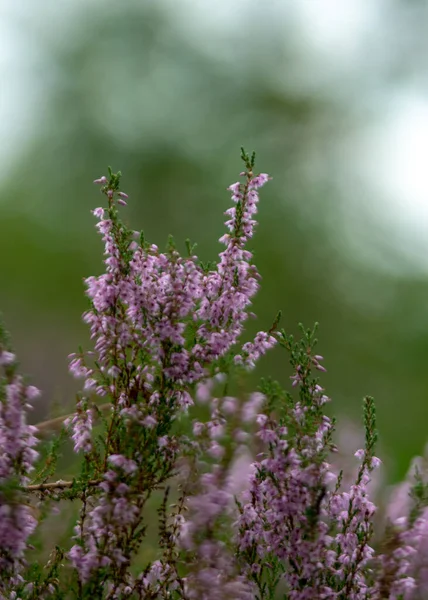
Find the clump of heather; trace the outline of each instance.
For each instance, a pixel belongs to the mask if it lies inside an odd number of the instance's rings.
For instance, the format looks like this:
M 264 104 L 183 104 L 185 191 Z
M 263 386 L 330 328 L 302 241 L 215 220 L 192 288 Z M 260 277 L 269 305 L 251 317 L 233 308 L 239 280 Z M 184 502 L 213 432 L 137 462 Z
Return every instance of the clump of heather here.
M 251 160 L 247 158 L 247 172 L 241 173 L 246 182 L 230 186 L 235 206 L 227 211 L 229 232 L 221 240 L 226 246 L 214 270 L 203 269 L 188 243 L 189 256 L 182 259 L 171 239 L 165 253 L 134 234 L 119 221 L 117 203 L 124 204 L 128 195 L 118 190 L 120 175 L 111 174 L 108 181 L 104 176 L 97 181 L 108 199 L 108 207 L 94 210 L 105 247 L 106 274 L 86 279 L 87 293 L 93 306 L 83 317 L 90 326 L 96 354 L 71 354 L 70 369 L 74 375 L 84 379 L 84 392 L 78 403 L 75 415 L 70 420 L 75 451 L 83 451 L 91 480 L 101 480 L 95 487 L 97 496 L 93 507 L 91 497 L 87 498 L 76 531 L 76 543 L 68 554 L 79 575 L 79 586 L 91 593 L 101 593 L 107 577 L 112 583 L 112 594 L 123 593 L 123 584 L 132 589 L 134 581 L 129 572 L 132 556 L 138 550 L 144 529 L 144 507 L 153 492 L 174 475 L 178 457 L 192 442 L 173 433 L 173 424 L 193 403 L 191 387 L 217 369 L 215 362 L 234 353 L 236 362 L 250 364 L 277 341 L 271 336 L 260 332 L 254 342 L 243 346 L 238 356 L 235 349 L 251 300 L 258 287 L 258 273 L 244 244 L 253 234 L 259 189 L 268 179 L 267 175 L 253 175 Z M 102 449 L 94 443 L 92 432 L 95 408 L 88 405 L 87 392 L 110 398 L 110 419 Z
M 365 447 L 354 449 L 354 464 L 344 473 L 334 440 L 335 421 L 325 411 L 330 399 L 319 377 L 326 370 L 323 357 L 317 353 L 316 329 L 302 329 L 302 339 L 295 339 L 279 328 L 280 312 L 268 331 L 260 331 L 250 343 L 240 341 L 260 276 L 247 246 L 254 234 L 260 190 L 271 177 L 254 172 L 255 157 L 241 151 L 245 167 L 240 180 L 229 187 L 234 205 L 226 211 L 226 234 L 219 239 L 224 248 L 215 264 L 201 264 L 189 239 L 182 257 L 171 237 L 165 251 L 146 241 L 144 234 L 131 230 L 118 218 L 129 197 L 120 188 L 121 175 L 110 172 L 96 180 L 106 201 L 93 211 L 104 246 L 104 273 L 85 280 L 90 305 L 83 317 L 90 329 L 93 349 L 70 354 L 70 373 L 83 380 L 74 411 L 42 457 L 35 450 L 37 439 L 50 423 L 41 424 L 39 430 L 26 424 L 26 413 L 39 392 L 18 374 L 16 360 L 4 331 L 0 329 L 0 598 L 27 600 L 39 598 L 67 599 L 282 600 L 422 600 L 428 594 L 428 471 L 426 461 L 418 459 L 406 481 L 395 491 L 382 522 L 369 486 L 381 460 L 374 455 L 377 438 L 374 400 L 368 396 L 363 400 Z M 79 507 L 69 545 L 53 547 L 47 562 L 26 559 L 43 523 L 66 500 Z M 260 357 L 275 346 L 285 351 L 293 371 L 288 391 L 270 379 L 264 379 L 251 395 L 239 388 L 246 371 L 253 369 Z M 70 481 L 55 480 L 56 463 L 62 443 L 68 436 L 80 461 L 80 473 Z M 142 558 L 153 515 L 152 502 L 157 501 L 158 528 L 156 557 L 149 561 Z M 239 394 L 230 396 L 230 386 L 238 383 Z M 384 522 L 384 534 L 376 534 Z
M 11 593 L 23 580 L 21 573 L 26 564 L 24 556 L 31 536 L 37 526 L 37 521 L 20 488 L 29 483 L 29 475 L 34 469 L 34 464 L 38 456 L 35 447 L 38 441 L 35 436 L 36 428 L 27 424 L 27 411 L 32 408 L 31 402 L 39 397 L 39 391 L 33 386 L 27 385 L 17 371 L 16 355 L 11 351 L 8 338 L 0 325 L 0 368 L 3 372 L 0 381 L 0 574 L 1 572 L 0 589 L 1 594 Z

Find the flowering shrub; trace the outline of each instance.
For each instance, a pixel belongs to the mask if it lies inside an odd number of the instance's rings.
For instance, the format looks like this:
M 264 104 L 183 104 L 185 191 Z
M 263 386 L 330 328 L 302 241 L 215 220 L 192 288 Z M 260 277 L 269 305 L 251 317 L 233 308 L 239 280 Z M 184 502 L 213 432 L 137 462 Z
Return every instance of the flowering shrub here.
M 50 453 L 42 459 L 35 448 L 46 423 L 37 428 L 26 424 L 27 411 L 39 393 L 17 373 L 17 362 L 4 329 L 0 330 L 1 405 L 0 409 L 0 598 L 25 600 L 43 598 L 230 600 L 381 599 L 423 599 L 428 591 L 428 489 L 423 468 L 413 468 L 413 476 L 395 496 L 383 534 L 374 536 L 376 509 L 366 489 L 380 461 L 375 455 L 376 432 L 374 399 L 364 398 L 365 447 L 356 451 L 357 474 L 354 480 L 335 467 L 334 421 L 323 412 L 329 399 L 315 374 L 325 371 L 323 357 L 316 353 L 315 330 L 303 329 L 300 341 L 279 329 L 280 314 L 268 332 L 259 332 L 251 343 L 239 342 L 260 277 L 245 244 L 253 236 L 260 188 L 271 179 L 265 174 L 254 174 L 254 159 L 241 150 L 244 163 L 243 181 L 229 186 L 234 204 L 227 212 L 227 232 L 220 240 L 224 247 L 217 264 L 201 264 L 187 240 L 187 256 L 181 257 L 171 238 L 164 253 L 146 241 L 144 235 L 130 230 L 119 220 L 119 206 L 126 206 L 127 195 L 119 189 L 120 173 L 97 179 L 108 204 L 93 211 L 105 248 L 105 274 L 85 280 L 91 308 L 82 316 L 90 328 L 95 350 L 70 354 L 70 372 L 84 381 L 74 414 L 65 419 L 61 434 L 52 440 Z M 262 380 L 258 392 L 234 398 L 227 393 L 235 375 L 253 368 L 259 358 L 277 344 L 287 352 L 293 369 L 292 394 L 272 380 Z M 79 512 L 70 546 L 53 548 L 46 565 L 27 558 L 44 518 L 63 500 L 78 502 Z M 65 437 L 69 436 L 80 459 L 80 474 L 69 481 L 55 480 L 56 460 Z M 140 554 L 149 523 L 148 501 L 159 492 L 157 560 L 144 564 Z

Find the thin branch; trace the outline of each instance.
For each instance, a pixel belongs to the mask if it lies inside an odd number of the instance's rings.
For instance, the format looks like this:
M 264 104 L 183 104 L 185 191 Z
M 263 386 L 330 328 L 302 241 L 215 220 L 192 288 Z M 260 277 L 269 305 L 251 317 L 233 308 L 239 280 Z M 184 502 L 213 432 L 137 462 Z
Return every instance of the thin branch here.
M 64 489 L 71 488 L 75 482 L 71 481 L 58 480 L 57 482 L 44 483 L 25 486 L 24 491 L 30 492 L 37 491 L 43 491 L 57 489 Z M 102 480 L 91 480 L 87 482 L 87 486 L 95 486 L 99 484 Z

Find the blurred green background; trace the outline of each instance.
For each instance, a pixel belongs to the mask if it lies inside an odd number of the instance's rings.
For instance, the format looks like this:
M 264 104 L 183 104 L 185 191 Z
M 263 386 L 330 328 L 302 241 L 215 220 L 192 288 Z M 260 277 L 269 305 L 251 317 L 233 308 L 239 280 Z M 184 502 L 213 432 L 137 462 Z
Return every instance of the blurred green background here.
M 262 190 L 257 235 L 251 243 L 263 281 L 254 308 L 259 320 L 250 322 L 248 336 L 270 327 L 278 309 L 283 311 L 282 326 L 294 333 L 300 320 L 308 326 L 319 320 L 320 347 L 328 372 L 324 379 L 336 414 L 359 420 L 363 394 L 376 396 L 381 448 L 391 482 L 405 474 L 411 456 L 421 452 L 428 437 L 428 219 L 425 165 L 428 155 L 427 2 L 420 0 L 298 0 L 227 0 L 208 2 L 201 0 L 47 0 L 14 2 L 0 0 L 0 133 L 1 137 L 0 238 L 0 306 L 24 370 L 44 392 L 33 421 L 44 418 L 54 402 L 70 408 L 78 384 L 67 373 L 67 355 L 80 345 L 89 346 L 89 336 L 80 314 L 87 308 L 82 278 L 102 272 L 102 246 L 89 211 L 104 201 L 91 180 L 106 173 L 106 165 L 123 172 L 123 188 L 131 197 L 122 217 L 135 229 L 143 228 L 149 240 L 163 247 L 170 232 L 184 251 L 184 240 L 190 236 L 203 260 L 215 259 L 231 194 L 226 190 L 241 170 L 239 146 L 257 151 L 257 170 L 270 173 L 274 179 Z M 277 350 L 264 359 L 252 377 L 252 385 L 268 373 L 287 385 L 290 374 L 285 354 Z

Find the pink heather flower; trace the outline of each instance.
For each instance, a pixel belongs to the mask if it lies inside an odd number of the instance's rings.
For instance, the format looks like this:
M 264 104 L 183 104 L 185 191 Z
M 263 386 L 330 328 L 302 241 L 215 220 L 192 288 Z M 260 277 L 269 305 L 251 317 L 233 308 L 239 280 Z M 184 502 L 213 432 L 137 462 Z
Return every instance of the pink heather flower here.
M 237 448 L 234 459 L 230 467 L 227 477 L 227 489 L 232 497 L 239 496 L 250 488 L 251 478 L 255 475 L 255 470 L 253 458 L 248 450 L 247 446 L 243 445 Z
M 425 598 L 428 593 L 428 509 L 426 506 L 421 514 L 416 520 L 411 528 L 404 532 L 401 537 L 404 547 L 404 552 L 401 559 L 407 561 L 405 574 L 416 582 L 415 588 L 417 589 L 419 598 Z
M 193 405 L 194 404 L 193 400 L 188 392 L 184 391 L 179 391 L 176 395 L 176 397 L 178 404 L 183 410 L 187 410 L 188 407 Z
M 207 425 L 209 433 L 209 436 L 212 440 L 221 438 L 223 437 L 225 432 L 225 428 L 223 423 L 215 422 L 214 422 Z
M 384 553 L 376 558 L 379 566 L 376 583 L 373 592 L 373 599 L 380 600 L 388 593 L 388 598 L 399 600 L 403 597 L 407 600 L 418 600 L 426 597 L 428 592 L 428 510 L 426 506 L 412 525 L 408 527 L 406 518 L 402 521 L 396 518 L 394 525 L 387 534 L 390 541 L 384 547 Z
M 20 377 L 16 376 L 5 387 L 6 396 L 5 401 L 0 403 L 0 448 L 2 452 L 0 459 L 0 477 L 5 477 L 7 472 L 6 465 L 9 461 L 18 461 L 20 470 L 25 474 L 31 472 L 34 468 L 33 464 L 39 453 L 32 449 L 38 442 L 34 435 L 37 430 L 35 426 L 25 425 L 26 418 L 25 409 L 28 400 L 27 389 Z M 33 385 L 29 395 L 34 397 L 37 390 Z
M 222 404 L 222 408 L 223 412 L 227 415 L 232 415 L 236 413 L 238 409 L 238 403 L 236 398 L 232 397 L 225 397 L 223 400 Z
M 375 552 L 369 544 L 371 533 L 371 522 L 376 506 L 368 499 L 367 486 L 370 480 L 370 473 L 367 467 L 359 471 L 356 482 L 345 492 L 330 488 L 330 482 L 337 478 L 323 458 L 332 430 L 332 421 L 318 411 L 320 395 L 324 390 L 316 384 L 313 388 L 312 405 L 297 404 L 290 410 L 299 426 L 296 440 L 290 439 L 287 428 L 265 414 L 259 414 L 256 419 L 260 429 L 258 435 L 265 445 L 266 450 L 258 455 L 259 461 L 255 463 L 248 490 L 243 492 L 239 517 L 237 523 L 238 531 L 236 539 L 240 556 L 249 558 L 246 572 L 248 577 L 262 567 L 268 568 L 275 559 L 290 566 L 281 575 L 286 585 L 287 597 L 300 600 L 315 598 L 331 599 L 340 597 L 358 600 L 365 600 L 370 587 L 369 566 Z M 307 383 L 307 377 L 298 366 L 299 381 Z M 308 423 L 313 431 L 311 435 L 298 432 L 307 430 Z M 378 465 L 378 461 L 373 458 L 371 468 Z
M 108 183 L 107 177 L 103 176 L 99 178 L 94 180 L 93 183 L 96 184 L 100 184 L 104 185 Z
M 69 369 L 72 374 L 77 378 L 84 378 L 91 374 L 93 372 L 83 365 L 83 360 L 80 356 L 79 358 L 73 358 L 71 362 L 70 361 Z
M 185 590 L 187 598 L 197 600 L 253 600 L 254 596 L 252 587 L 245 576 L 239 573 L 239 568 L 233 556 L 223 542 L 215 538 L 212 534 L 218 519 L 223 520 L 231 511 L 233 504 L 232 490 L 227 489 L 229 479 L 223 479 L 220 469 L 201 478 L 202 488 L 201 495 L 190 497 L 187 502 L 189 511 L 187 520 L 181 519 L 178 543 L 182 550 L 192 552 L 193 558 L 189 558 L 188 567 L 189 572 L 185 580 Z
M 382 464 L 382 460 L 377 457 L 372 457 L 371 462 L 371 468 L 376 469 Z
M 326 368 L 320 364 L 319 360 L 320 361 L 324 360 L 324 357 L 320 355 L 316 355 L 312 357 L 312 361 L 316 369 L 323 372 L 327 372 Z
M 266 353 L 266 351 L 274 347 L 277 343 L 277 339 L 272 336 L 270 336 L 265 332 L 259 332 L 256 336 L 253 342 L 249 342 L 243 345 L 242 349 L 245 353 L 244 363 L 251 369 L 255 368 L 255 364 L 259 359 L 262 356 Z
M 249 433 L 244 431 L 240 429 L 238 429 L 234 431 L 233 437 L 235 441 L 241 444 L 241 443 L 245 443 L 249 441 L 250 437 Z
M 87 355 L 71 355 L 70 372 L 84 379 L 84 391 L 108 395 L 112 400 L 112 413 L 128 427 L 141 426 L 141 444 L 149 428 L 157 426 L 167 405 L 172 420 L 194 403 L 188 387 L 196 383 L 198 401 L 212 401 L 212 420 L 203 428 L 195 424 L 195 431 L 202 433 L 200 442 L 205 452 L 218 462 L 226 456 L 222 443 L 225 421 L 222 411 L 231 413 L 235 406 L 210 398 L 215 381 L 207 379 L 212 363 L 232 350 L 239 340 L 252 298 L 258 289 L 260 277 L 245 244 L 253 236 L 259 189 L 269 178 L 263 174 L 255 177 L 247 176 L 247 186 L 231 185 L 233 207 L 227 211 L 225 249 L 220 254 L 217 266 L 209 272 L 203 270 L 195 256 L 183 258 L 173 248 L 162 254 L 156 245 L 139 244 L 119 221 L 111 203 L 114 196 L 113 188 L 105 190 L 110 201 L 108 209 L 94 209 L 105 250 L 105 273 L 97 277 L 88 277 L 85 281 L 91 308 L 83 317 L 90 328 L 95 350 L 94 367 L 87 365 Z M 138 457 L 138 429 L 134 429 L 136 438 L 132 457 L 116 446 L 107 461 L 109 468 L 100 487 L 102 494 L 97 505 L 89 512 L 77 533 L 76 542 L 69 555 L 83 583 L 88 581 L 92 573 L 103 566 L 113 569 L 129 560 L 123 555 L 120 523 L 128 513 L 130 527 L 137 522 L 138 512 L 128 491 L 118 481 L 117 476 L 131 477 L 141 468 Z M 231 566 L 229 553 L 216 543 L 215 547 L 220 553 L 217 560 L 212 553 L 214 548 L 199 546 L 200 566 L 188 580 L 189 597 L 204 598 L 198 593 L 206 579 L 204 573 L 216 573 L 222 582 L 217 593 L 223 598 L 248 597 L 246 583 Z M 194 525 L 201 521 L 199 532 L 233 503 L 230 493 L 205 479 L 201 497 L 190 502 Z M 75 451 L 97 452 L 92 440 L 93 414 L 84 397 L 78 404 L 75 415 L 70 419 Z M 261 331 L 253 343 L 245 345 L 243 356 L 252 364 L 276 343 L 276 339 Z M 161 460 L 174 462 L 179 447 L 177 441 L 167 433 L 158 437 L 155 451 Z M 156 388 L 160 376 L 166 384 L 162 395 Z M 128 195 L 119 191 L 117 204 L 124 204 Z M 189 348 L 188 337 L 190 329 L 195 343 Z M 107 178 L 100 178 L 97 183 L 108 184 Z M 223 564 L 229 565 L 225 572 L 219 570 Z M 116 514 L 116 506 L 122 511 Z
M 254 188 L 258 188 L 263 186 L 268 180 L 272 179 L 269 175 L 265 173 L 262 173 L 255 177 L 251 180 L 251 184 Z
M 4 397 L 0 403 L 0 571 L 2 575 L 0 583 L 0 592 L 5 591 L 7 586 L 16 579 L 24 564 L 24 553 L 28 545 L 28 539 L 36 529 L 37 521 L 34 517 L 29 506 L 24 503 L 20 492 L 11 489 L 7 495 L 1 491 L 1 486 L 6 485 L 14 478 L 18 478 L 19 485 L 25 485 L 30 481 L 28 476 L 34 469 L 34 465 L 39 453 L 34 449 L 38 442 L 35 436 L 37 428 L 26 424 L 26 410 L 29 406 L 27 401 L 35 399 L 39 395 L 39 391 L 33 386 L 25 386 L 21 377 L 14 375 L 4 379 L 3 384 Z
M 244 244 L 253 234 L 255 222 L 252 217 L 257 211 L 258 194 L 250 181 L 245 197 L 238 182 L 229 187 L 234 202 L 240 202 L 240 215 L 236 214 L 237 208 L 233 207 L 226 212 L 230 218 L 226 223 L 230 233 L 222 237 L 220 241 L 226 245 L 226 250 L 220 254 L 220 260 L 217 270 L 205 276 L 203 280 L 203 289 L 200 309 L 196 311 L 196 317 L 209 321 L 209 327 L 202 325 L 199 329 L 200 341 L 192 351 L 200 358 L 211 355 L 215 358 L 223 355 L 235 343 L 243 328 L 243 323 L 248 315 L 245 309 L 249 306 L 251 298 L 258 289 L 257 280 L 259 276 L 254 266 L 249 264 L 252 254 L 244 249 Z
M 186 597 L 196 599 L 254 599 L 254 590 L 244 574 L 240 573 L 239 567 L 231 551 L 221 539 L 229 534 L 225 528 L 226 522 L 230 526 L 237 515 L 234 494 L 249 486 L 249 466 L 245 447 L 240 445 L 236 454 L 236 460 L 232 460 L 226 454 L 226 449 L 222 442 L 227 430 L 227 423 L 223 414 L 232 410 L 224 410 L 225 406 L 239 413 L 239 404 L 236 398 L 227 397 L 222 399 L 210 398 L 211 418 L 207 423 L 194 422 L 194 432 L 198 435 L 207 432 L 208 436 L 202 437 L 198 441 L 200 451 L 205 451 L 207 455 L 215 459 L 215 463 L 210 465 L 210 470 L 200 475 L 198 492 L 188 498 L 186 502 L 186 518 L 182 515 L 176 522 L 179 527 L 178 544 L 183 551 L 192 552 L 189 557 L 184 556 L 189 573 L 185 580 Z M 239 469 L 241 478 L 237 483 L 237 470 Z
M 240 190 L 241 184 L 239 181 L 235 183 L 230 185 L 227 189 L 227 190 L 232 191 L 233 194 L 236 195 L 240 193 Z
M 95 389 L 97 386 L 98 385 L 96 380 L 91 378 L 87 378 L 84 385 L 84 390 L 86 391 Z
M 27 400 L 27 401 L 31 402 L 37 399 L 41 396 L 41 393 L 39 389 L 34 386 L 30 385 L 26 387 L 25 395 Z
M 214 386 L 214 382 L 210 379 L 198 383 L 196 390 L 196 397 L 199 402 L 204 403 L 209 401 L 211 397 L 211 392 Z
M 205 429 L 205 424 L 197 421 L 195 421 L 192 428 L 193 434 L 194 436 L 198 437 L 202 434 Z
M 267 587 L 277 575 L 287 600 L 417 600 L 428 597 L 428 508 L 420 497 L 417 514 L 411 513 L 410 481 L 401 486 L 387 511 L 392 521 L 383 553 L 375 557 L 371 542 L 375 506 L 368 494 L 372 473 L 382 462 L 368 450 L 356 450 L 356 476 L 348 482 L 327 462 L 334 422 L 321 411 L 330 398 L 310 374 L 311 370 L 325 371 L 322 355 L 304 355 L 291 378 L 293 388 L 299 386 L 296 402 L 289 394 L 283 411 L 268 412 L 265 395 L 257 391 L 245 399 L 212 396 L 215 384 L 226 382 L 223 372 L 213 376 L 219 357 L 250 368 L 278 341 L 270 332 L 258 332 L 254 340 L 236 348 L 260 277 L 245 244 L 254 234 L 259 190 L 271 177 L 244 172 L 247 182 L 229 185 L 233 204 L 226 212 L 226 234 L 219 239 L 225 247 L 215 268 L 208 272 L 199 265 L 196 255 L 183 259 L 172 246 L 164 254 L 155 246 L 139 240 L 119 222 L 113 202 L 117 184 L 102 189 L 109 197 L 108 207 L 93 210 L 104 245 L 105 274 L 85 279 L 91 309 L 83 316 L 90 329 L 95 351 L 70 355 L 70 372 L 84 380 L 83 391 L 111 398 L 111 418 L 118 431 L 110 430 L 105 448 L 99 453 L 92 432 L 96 412 L 84 396 L 65 425 L 71 428 L 75 451 L 93 452 L 94 472 L 103 479 L 85 491 L 85 501 L 68 558 L 76 571 L 82 593 L 104 593 L 109 598 L 185 598 L 189 600 L 251 600 L 274 595 L 258 578 L 262 573 Z M 32 582 L 23 582 L 24 553 L 37 523 L 16 489 L 10 496 L 3 491 L 15 477 L 21 485 L 27 485 L 37 457 L 35 428 L 27 425 L 25 410 L 40 393 L 13 374 L 15 355 L 0 350 L 0 366 L 7 366 L 0 411 L 0 596 L 18 600 L 23 595 L 39 593 Z M 160 546 L 161 557 L 136 576 L 131 575 L 131 560 L 137 551 L 145 503 L 151 493 L 177 474 L 189 478 L 188 496 L 176 504 L 165 520 L 167 542 Z M 193 439 L 171 433 L 169 426 L 193 404 L 192 391 L 199 403 L 209 403 L 211 413 L 208 422 L 193 421 Z M 117 192 L 117 205 L 126 205 L 127 193 Z M 179 577 L 179 561 L 186 564 L 186 577 Z M 46 594 L 56 594 L 55 584 L 46 585 Z M 255 424 L 259 427 L 254 440 L 245 429 L 251 431 Z M 94 592 L 91 587 L 95 580 L 103 587 Z M 93 183 L 108 185 L 104 175 Z
M 121 372 L 118 366 L 117 365 L 113 365 L 107 372 L 113 379 L 115 379 L 119 376 Z
M 258 414 L 256 418 L 256 420 L 257 424 L 261 427 L 265 427 L 264 426 L 268 420 L 268 419 L 267 415 L 263 414 Z
M 217 441 L 212 441 L 209 447 L 208 451 L 209 455 L 218 460 L 219 460 L 224 456 L 225 452 L 225 448 L 216 442 Z
M 149 569 L 138 575 L 134 588 L 141 598 L 147 598 L 151 597 L 155 598 L 159 597 L 163 594 L 165 589 L 171 590 L 172 591 L 178 589 L 177 575 L 175 569 L 169 564 L 158 560 L 153 562 Z
M 303 372 L 302 368 L 299 364 L 296 368 L 296 372 L 293 376 L 289 376 L 292 381 L 292 386 L 295 387 L 303 382 Z
M 138 468 L 134 460 L 127 459 L 121 455 L 110 455 L 108 458 L 108 462 L 112 465 L 121 469 L 128 474 L 134 473 Z
M 101 207 L 94 209 L 92 212 L 97 218 L 102 219 L 104 215 L 104 211 L 105 209 Z
M 77 405 L 75 414 L 64 421 L 65 428 L 71 425 L 73 431 L 72 438 L 74 442 L 74 451 L 78 452 L 82 449 L 86 454 L 92 450 L 92 436 L 93 414 L 92 409 L 84 409 L 84 404 L 81 400 Z
M 104 567 L 108 567 L 114 570 L 129 566 L 129 556 L 125 556 L 122 549 L 125 542 L 128 529 L 136 526 L 139 517 L 140 511 L 136 504 L 130 486 L 118 480 L 117 475 L 114 471 L 107 471 L 104 476 L 104 480 L 99 486 L 101 493 L 95 506 L 86 516 L 83 526 L 79 523 L 76 529 L 76 534 L 75 538 L 78 543 L 72 547 L 68 555 L 71 562 L 78 572 L 80 580 L 84 583 L 89 581 L 93 572 Z M 133 472 L 133 462 L 119 455 L 112 455 L 109 461 L 114 463 L 125 472 Z
M 253 392 L 250 396 L 248 401 L 243 405 L 242 412 L 242 419 L 244 423 L 250 423 L 254 421 L 261 408 L 263 404 L 266 399 L 264 395 L 259 392 Z
M 364 432 L 354 423 L 345 418 L 341 418 L 340 423 L 335 432 L 335 444 L 336 450 L 331 460 L 332 464 L 331 468 L 337 476 L 342 470 L 342 489 L 348 489 L 356 479 L 362 458 L 359 458 L 357 462 L 354 458 L 358 458 L 355 454 L 356 449 L 361 447 L 364 443 Z M 381 470 L 377 469 L 371 473 L 371 480 L 367 487 L 368 492 L 371 498 L 379 499 L 380 495 L 384 486 L 384 475 Z M 360 455 L 363 457 L 364 452 Z
M 146 427 L 150 428 L 154 427 L 157 423 L 157 419 L 151 415 L 147 415 L 142 421 L 143 425 Z
M 0 366 L 5 366 L 10 365 L 14 363 L 16 359 L 15 354 L 12 353 L 4 350 L 0 352 Z

